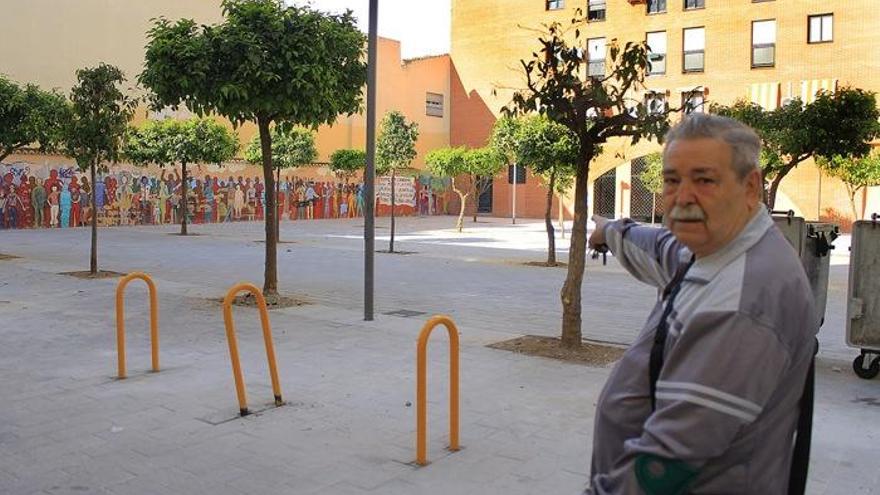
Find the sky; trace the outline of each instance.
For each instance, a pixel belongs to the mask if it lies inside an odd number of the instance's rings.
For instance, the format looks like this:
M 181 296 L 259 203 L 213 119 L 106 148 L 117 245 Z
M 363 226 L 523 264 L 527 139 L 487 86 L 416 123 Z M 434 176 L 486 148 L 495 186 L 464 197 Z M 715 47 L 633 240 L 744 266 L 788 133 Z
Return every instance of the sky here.
M 406 59 L 449 52 L 450 38 L 450 0 L 378 0 L 379 16 L 378 35 L 401 41 L 402 57 Z M 358 20 L 358 27 L 366 33 L 368 29 L 368 0 L 287 0 L 288 3 L 304 4 L 309 3 L 320 11 L 341 12 L 350 8 Z

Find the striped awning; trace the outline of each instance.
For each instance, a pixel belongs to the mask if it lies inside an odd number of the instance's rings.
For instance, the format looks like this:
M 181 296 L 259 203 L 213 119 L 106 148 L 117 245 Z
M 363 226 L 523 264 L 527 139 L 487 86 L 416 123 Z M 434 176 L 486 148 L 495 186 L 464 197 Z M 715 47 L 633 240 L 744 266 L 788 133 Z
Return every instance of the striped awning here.
M 769 82 L 765 83 L 755 83 L 748 85 L 746 94 L 748 101 L 758 104 L 766 110 L 773 110 L 779 107 L 780 99 L 780 84 L 777 82 Z
M 821 91 L 827 91 L 834 93 L 837 88 L 837 79 L 814 79 L 812 80 L 805 80 L 801 81 L 801 92 L 800 96 L 802 101 L 806 104 L 812 103 L 816 99 L 816 95 Z

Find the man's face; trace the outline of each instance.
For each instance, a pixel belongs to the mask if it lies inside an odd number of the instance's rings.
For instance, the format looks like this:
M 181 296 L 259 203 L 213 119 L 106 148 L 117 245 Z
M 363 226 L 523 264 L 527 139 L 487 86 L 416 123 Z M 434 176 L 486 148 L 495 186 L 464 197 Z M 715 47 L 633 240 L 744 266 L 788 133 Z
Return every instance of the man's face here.
M 719 250 L 735 238 L 750 220 L 760 201 L 761 189 L 760 173 L 755 169 L 741 180 L 732 165 L 733 155 L 730 146 L 723 141 L 709 138 L 675 140 L 667 146 L 664 157 L 663 174 L 664 178 L 663 201 L 665 213 L 664 222 L 674 235 L 698 257 L 705 257 Z

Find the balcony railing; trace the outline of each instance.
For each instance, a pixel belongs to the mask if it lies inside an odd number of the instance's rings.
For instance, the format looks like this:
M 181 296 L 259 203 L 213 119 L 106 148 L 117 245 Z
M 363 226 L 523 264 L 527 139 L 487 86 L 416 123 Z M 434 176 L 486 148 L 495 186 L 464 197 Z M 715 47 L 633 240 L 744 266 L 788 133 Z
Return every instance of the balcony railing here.
M 588 63 L 588 76 L 593 77 L 605 77 L 605 59 L 601 60 L 590 60 Z

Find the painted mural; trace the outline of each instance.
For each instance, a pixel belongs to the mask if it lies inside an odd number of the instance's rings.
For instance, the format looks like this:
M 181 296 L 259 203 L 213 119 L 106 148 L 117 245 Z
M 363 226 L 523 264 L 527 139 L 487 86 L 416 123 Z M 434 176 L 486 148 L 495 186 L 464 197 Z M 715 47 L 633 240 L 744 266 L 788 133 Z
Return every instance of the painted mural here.
M 181 176 L 175 171 L 114 167 L 108 173 L 99 175 L 95 184 L 91 184 L 87 175 L 67 166 L 37 165 L 25 162 L 0 164 L 0 229 L 43 228 L 74 228 L 90 224 L 92 207 L 97 208 L 97 226 L 156 225 L 181 222 L 183 190 Z M 230 174 L 212 167 L 190 173 L 187 182 L 186 214 L 188 222 L 197 224 L 264 220 L 265 190 L 260 177 Z M 364 206 L 363 183 L 356 183 L 309 179 L 290 174 L 282 176 L 279 185 L 278 209 L 282 219 L 300 220 L 362 217 Z M 427 177 L 397 177 L 395 195 L 396 215 L 433 215 L 446 213 L 446 196 L 442 192 L 443 184 Z M 379 177 L 377 181 L 377 216 L 390 214 L 390 177 Z M 96 194 L 95 205 L 91 204 L 92 186 Z

